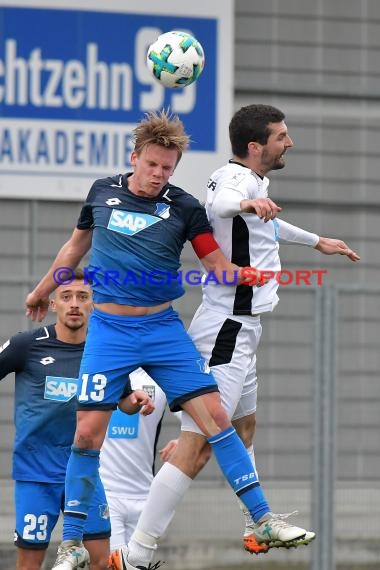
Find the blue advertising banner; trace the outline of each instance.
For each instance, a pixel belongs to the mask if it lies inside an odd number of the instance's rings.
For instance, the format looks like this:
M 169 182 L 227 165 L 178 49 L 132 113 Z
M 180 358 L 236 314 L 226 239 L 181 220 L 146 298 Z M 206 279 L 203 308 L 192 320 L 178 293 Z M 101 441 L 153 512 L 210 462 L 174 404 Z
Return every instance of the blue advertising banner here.
M 218 139 L 220 112 L 219 86 L 221 14 L 181 15 L 177 3 L 175 14 L 144 12 L 143 5 L 133 11 L 118 10 L 120 2 L 108 1 L 106 12 L 96 8 L 99 2 L 87 2 L 85 10 L 72 6 L 72 2 L 55 2 L 53 10 L 50 3 L 38 2 L 32 7 L 15 0 L 12 4 L 0 2 L 0 195 L 8 195 L 7 183 L 12 174 L 29 176 L 29 193 L 12 190 L 12 196 L 84 199 L 81 182 L 72 183 L 73 177 L 85 179 L 88 190 L 88 180 L 128 170 L 132 146 L 131 133 L 137 122 L 141 120 L 146 112 L 167 109 L 180 116 L 191 139 L 191 146 L 184 162 L 194 153 L 199 159 L 197 169 L 183 167 L 181 179 L 196 181 L 195 171 L 202 171 L 202 159 L 218 154 L 224 146 Z M 205 50 L 206 66 L 198 81 L 184 88 L 166 89 L 152 76 L 145 62 L 148 46 L 162 33 L 173 29 L 188 31 L 199 40 Z M 209 167 L 199 182 L 203 188 L 210 172 Z M 31 190 L 30 183 L 38 180 L 38 188 Z M 223 77 L 231 83 L 230 74 Z M 215 6 L 225 3 L 214 1 Z

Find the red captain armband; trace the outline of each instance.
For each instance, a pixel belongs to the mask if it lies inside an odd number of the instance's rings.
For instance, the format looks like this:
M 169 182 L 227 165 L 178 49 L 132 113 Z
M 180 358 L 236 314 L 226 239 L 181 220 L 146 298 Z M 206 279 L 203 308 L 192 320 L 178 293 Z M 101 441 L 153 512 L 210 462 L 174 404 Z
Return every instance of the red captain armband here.
M 219 245 L 215 240 L 211 232 L 207 232 L 209 233 L 200 234 L 195 237 L 191 242 L 194 250 L 198 258 L 201 259 L 207 255 L 218 249 L 219 249 Z

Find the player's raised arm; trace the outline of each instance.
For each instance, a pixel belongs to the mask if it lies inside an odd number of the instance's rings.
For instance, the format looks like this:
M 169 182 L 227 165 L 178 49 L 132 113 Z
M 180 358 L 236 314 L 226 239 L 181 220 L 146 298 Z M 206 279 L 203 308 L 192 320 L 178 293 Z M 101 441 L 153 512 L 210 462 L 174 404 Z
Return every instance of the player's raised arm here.
M 327 255 L 331 255 L 336 254 L 347 256 L 351 261 L 356 261 L 360 260 L 360 256 L 347 245 L 344 241 L 337 239 L 324 237 L 320 237 L 315 249 Z
M 227 260 L 221 250 L 217 249 L 201 259 L 201 262 L 207 271 L 213 273 L 218 281 L 222 284 L 255 286 L 260 287 L 266 284 L 273 276 L 268 273 L 270 272 L 262 272 L 257 268 L 248 266 L 244 267 L 240 267 Z
M 241 284 L 261 286 L 269 281 L 269 277 L 261 274 L 259 270 L 253 267 L 240 267 L 235 264 L 230 262 L 225 256 L 213 237 L 211 233 L 209 234 L 202 234 L 196 238 L 191 242 L 195 252 L 199 258 L 203 266 L 208 273 L 212 272 L 219 283 L 228 284 L 235 286 Z
M 75 229 L 71 237 L 62 247 L 58 253 L 51 267 L 34 289 L 30 292 L 26 298 L 26 316 L 30 317 L 33 321 L 42 321 L 46 316 L 49 306 L 49 296 L 59 285 L 64 284 L 65 281 L 70 282 L 73 277 L 73 271 L 78 265 L 83 256 L 87 253 L 91 246 L 92 234 L 92 230 L 88 229 L 84 230 L 80 229 Z

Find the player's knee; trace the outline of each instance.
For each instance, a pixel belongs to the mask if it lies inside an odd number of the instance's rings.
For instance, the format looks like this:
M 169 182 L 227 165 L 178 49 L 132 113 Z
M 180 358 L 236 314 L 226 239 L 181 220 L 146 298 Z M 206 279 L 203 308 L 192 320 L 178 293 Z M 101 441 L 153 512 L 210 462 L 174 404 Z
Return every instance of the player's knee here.
M 227 414 L 221 403 L 219 393 L 215 392 L 207 394 L 184 403 L 183 409 L 190 415 L 200 428 L 205 435 L 209 437 L 227 429 L 231 424 Z
M 217 426 L 222 430 L 224 430 L 228 428 L 231 424 L 227 414 L 224 408 L 223 408 L 221 404 L 220 406 L 216 407 L 211 411 L 213 419 Z
M 207 463 L 212 453 L 211 447 L 208 443 L 205 447 L 198 451 L 198 453 L 193 453 L 191 459 L 191 465 L 192 466 L 188 465 L 187 474 L 193 479 L 195 478 Z
M 97 449 L 96 440 L 92 434 L 88 433 L 89 434 L 78 432 L 80 433 L 76 433 L 74 440 L 74 444 L 77 448 L 82 450 L 87 449 Z
M 107 429 L 108 422 L 111 414 L 111 410 L 81 410 L 77 412 L 77 421 L 76 430 L 74 438 L 74 445 L 81 449 L 89 449 L 96 450 L 101 449 Z
M 204 402 L 206 405 L 208 413 L 212 420 L 220 430 L 227 429 L 231 425 L 226 411 L 222 405 L 219 393 L 212 393 L 205 396 Z
M 240 419 L 233 423 L 234 426 L 239 436 L 247 449 L 253 443 L 253 439 L 256 427 L 256 417 L 255 413 Z
M 100 448 L 102 444 L 104 437 L 94 430 L 91 425 L 87 425 L 83 422 L 77 427 L 74 439 L 74 444 L 77 448 L 82 449 L 96 450 Z
M 210 458 L 212 454 L 211 446 L 208 443 L 204 445 L 204 446 L 200 451 L 200 452 L 196 458 L 196 468 L 198 472 L 206 465 Z

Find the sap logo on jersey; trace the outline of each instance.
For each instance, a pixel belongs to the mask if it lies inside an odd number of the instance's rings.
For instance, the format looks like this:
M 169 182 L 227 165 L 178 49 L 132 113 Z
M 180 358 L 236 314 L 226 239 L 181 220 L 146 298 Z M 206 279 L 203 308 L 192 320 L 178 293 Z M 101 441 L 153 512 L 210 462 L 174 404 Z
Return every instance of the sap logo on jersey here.
M 117 210 L 113 209 L 109 220 L 107 228 L 113 231 L 129 235 L 133 235 L 161 221 L 161 219 L 147 214 L 125 211 Z
M 45 386 L 44 399 L 66 402 L 73 398 L 76 395 L 78 387 L 78 379 L 60 377 L 46 376 Z

